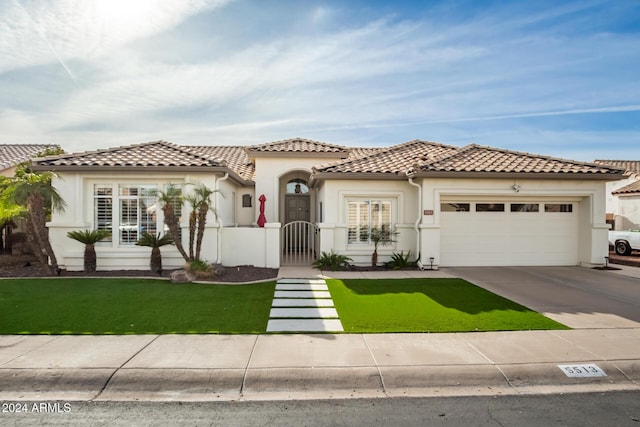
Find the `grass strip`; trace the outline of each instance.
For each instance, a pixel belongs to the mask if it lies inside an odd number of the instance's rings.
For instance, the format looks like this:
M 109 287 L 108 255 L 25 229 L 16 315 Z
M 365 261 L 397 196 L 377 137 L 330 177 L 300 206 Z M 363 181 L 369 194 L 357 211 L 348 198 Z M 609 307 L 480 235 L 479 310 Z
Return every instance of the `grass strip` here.
M 151 279 L 93 278 L 60 279 L 10 279 L 0 280 L 0 334 L 182 334 L 211 333 L 228 334 L 265 332 L 276 282 L 247 285 L 172 284 L 168 281 Z
M 570 329 L 538 313 L 461 279 L 444 279 L 387 279 L 373 280 L 363 279 L 327 280 L 332 297 L 345 331 L 351 333 L 420 332 L 459 332 Z

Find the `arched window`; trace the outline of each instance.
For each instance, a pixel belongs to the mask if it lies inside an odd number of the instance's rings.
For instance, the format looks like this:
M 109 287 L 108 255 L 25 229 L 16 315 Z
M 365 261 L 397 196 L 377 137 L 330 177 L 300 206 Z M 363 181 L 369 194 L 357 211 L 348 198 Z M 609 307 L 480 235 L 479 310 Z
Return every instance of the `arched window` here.
M 309 191 L 307 183 L 305 180 L 297 178 L 290 180 L 288 180 L 286 190 L 287 194 L 307 194 Z

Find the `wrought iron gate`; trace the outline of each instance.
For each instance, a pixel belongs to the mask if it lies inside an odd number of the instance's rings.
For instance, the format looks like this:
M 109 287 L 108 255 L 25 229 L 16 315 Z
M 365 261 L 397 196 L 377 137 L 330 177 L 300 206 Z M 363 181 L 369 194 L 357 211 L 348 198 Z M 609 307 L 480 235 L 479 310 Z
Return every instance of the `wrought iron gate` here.
M 310 222 L 304 221 L 293 221 L 284 225 L 281 236 L 282 254 L 281 265 L 309 265 L 316 259 L 318 238 L 316 239 L 318 226 Z

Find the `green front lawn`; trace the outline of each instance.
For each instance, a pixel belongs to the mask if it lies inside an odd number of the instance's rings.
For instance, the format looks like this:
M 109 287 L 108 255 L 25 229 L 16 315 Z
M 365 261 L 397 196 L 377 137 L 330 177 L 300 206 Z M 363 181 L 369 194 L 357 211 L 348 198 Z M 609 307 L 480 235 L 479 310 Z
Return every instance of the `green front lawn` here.
M 0 334 L 81 334 L 256 333 L 265 333 L 276 282 L 251 285 L 172 284 L 168 281 L 153 279 L 134 279 L 65 278 L 61 279 L 0 279 Z M 568 329 L 562 325 L 526 308 L 460 279 L 402 279 L 398 280 L 328 280 L 328 285 L 345 331 L 349 333 L 392 332 L 444 332 L 545 329 Z
M 551 329 L 570 329 L 565 326 L 529 309 L 474 285 L 461 279 L 452 279 L 340 280 L 326 280 L 345 331 L 352 333 L 395 332 L 452 332 Z
M 0 280 L 0 334 L 155 334 L 178 333 L 265 333 L 276 282 L 252 285 L 234 285 L 172 284 L 168 281 L 149 279 L 105 279 L 67 278 L 61 279 L 12 279 Z

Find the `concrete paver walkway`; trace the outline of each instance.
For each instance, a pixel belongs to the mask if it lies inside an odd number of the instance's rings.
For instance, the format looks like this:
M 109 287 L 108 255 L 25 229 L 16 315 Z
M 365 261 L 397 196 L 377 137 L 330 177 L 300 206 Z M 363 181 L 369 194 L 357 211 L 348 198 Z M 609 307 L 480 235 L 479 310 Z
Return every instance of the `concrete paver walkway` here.
M 316 278 L 306 279 L 302 278 L 280 278 L 276 284 L 275 292 L 266 332 L 342 332 L 343 328 L 333 302 L 325 280 Z

